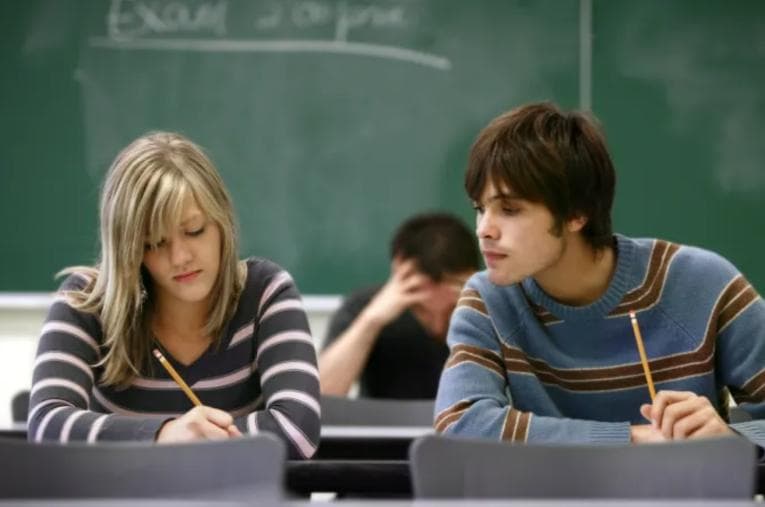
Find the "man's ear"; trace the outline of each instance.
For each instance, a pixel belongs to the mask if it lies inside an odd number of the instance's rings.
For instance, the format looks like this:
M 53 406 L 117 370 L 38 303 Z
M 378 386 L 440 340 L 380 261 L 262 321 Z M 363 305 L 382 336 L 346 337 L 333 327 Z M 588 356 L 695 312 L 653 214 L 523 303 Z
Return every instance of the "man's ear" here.
M 583 215 L 576 215 L 572 218 L 566 222 L 566 227 L 568 231 L 573 233 L 581 231 L 588 222 L 588 218 Z

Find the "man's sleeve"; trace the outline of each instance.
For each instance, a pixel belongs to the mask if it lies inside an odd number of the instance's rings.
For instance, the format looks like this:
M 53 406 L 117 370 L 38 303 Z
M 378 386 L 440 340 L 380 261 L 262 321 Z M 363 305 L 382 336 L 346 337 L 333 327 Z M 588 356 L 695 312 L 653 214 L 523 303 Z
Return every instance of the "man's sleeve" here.
M 630 426 L 628 422 L 605 422 L 542 416 L 515 408 L 509 385 L 501 343 L 479 292 L 468 286 L 463 290 L 451 322 L 448 338 L 450 354 L 443 371 L 436 400 L 436 411 L 434 425 L 437 432 L 460 436 L 519 442 L 550 443 L 628 443 L 630 439 Z
M 723 383 L 729 388 L 734 399 L 741 409 L 751 414 L 753 420 L 731 424 L 732 428 L 761 447 L 765 447 L 765 303 L 753 287 L 740 273 L 727 285 L 718 299 L 713 317 L 716 321 L 718 335 L 716 343 L 716 364 Z

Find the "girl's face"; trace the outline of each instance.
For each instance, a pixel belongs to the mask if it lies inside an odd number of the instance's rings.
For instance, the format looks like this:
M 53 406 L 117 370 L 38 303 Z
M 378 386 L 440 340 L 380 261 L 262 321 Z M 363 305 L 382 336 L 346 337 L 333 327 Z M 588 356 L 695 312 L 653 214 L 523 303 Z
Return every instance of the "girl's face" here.
M 143 262 L 151 277 L 157 301 L 160 307 L 167 305 L 190 304 L 196 305 L 202 303 L 208 306 L 212 289 L 217 279 L 220 267 L 221 247 L 221 233 L 219 227 L 202 212 L 193 198 L 189 198 L 183 208 L 179 222 L 159 243 L 146 245 Z

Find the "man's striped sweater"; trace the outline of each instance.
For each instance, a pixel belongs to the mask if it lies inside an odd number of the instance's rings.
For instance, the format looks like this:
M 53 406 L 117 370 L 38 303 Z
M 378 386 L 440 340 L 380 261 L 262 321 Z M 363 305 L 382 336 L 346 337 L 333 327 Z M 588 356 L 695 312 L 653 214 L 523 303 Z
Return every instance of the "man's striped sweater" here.
M 213 345 L 191 365 L 186 366 L 167 358 L 205 405 L 228 411 L 243 434 L 271 431 L 286 442 L 290 457 L 305 458 L 312 456 L 318 446 L 320 429 L 319 385 L 315 351 L 300 296 L 289 274 L 270 261 L 250 258 L 247 262 L 247 280 L 234 315 L 224 330 L 218 346 Z M 159 363 L 154 358 L 150 370 L 137 377 L 124 389 L 103 386 L 98 380 L 104 371 L 97 364 L 103 354 L 103 333 L 97 316 L 74 310 L 60 294 L 52 304 L 40 338 L 34 368 L 28 422 L 28 438 L 33 441 L 54 440 L 59 441 L 152 440 L 165 420 L 182 415 L 193 405 Z M 80 289 L 86 281 L 73 274 L 63 284 L 61 290 Z
M 443 371 L 436 403 L 435 430 L 442 433 L 535 443 L 573 443 L 630 442 L 630 424 L 646 424 L 639 412 L 640 404 L 651 402 L 628 313 L 635 310 L 657 390 L 691 391 L 709 398 L 722 414 L 727 416 L 727 391 L 755 420 L 730 426 L 759 445 L 765 445 L 765 419 L 765 393 L 765 304 L 755 290 L 729 262 L 712 252 L 659 240 L 633 239 L 616 235 L 617 263 L 610 285 L 600 299 L 585 307 L 566 306 L 553 300 L 530 278 L 505 288 L 491 284 L 485 271 L 476 275 L 467 283 L 452 318 L 448 338 L 450 357 Z

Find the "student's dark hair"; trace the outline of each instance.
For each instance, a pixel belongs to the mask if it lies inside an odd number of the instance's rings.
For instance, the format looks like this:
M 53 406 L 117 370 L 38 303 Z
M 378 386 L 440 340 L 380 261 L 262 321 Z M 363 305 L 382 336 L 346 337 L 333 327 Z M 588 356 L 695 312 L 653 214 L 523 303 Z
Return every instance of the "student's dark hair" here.
M 551 103 L 537 103 L 522 106 L 505 113 L 491 121 L 479 134 L 471 149 L 465 179 L 465 189 L 472 200 L 479 202 L 489 180 L 497 190 L 508 189 L 522 198 L 545 205 L 555 218 L 555 231 L 558 235 L 564 222 L 577 216 L 587 217 L 587 222 L 582 231 L 583 237 L 596 250 L 612 244 L 611 211 L 615 185 L 615 170 L 606 146 L 605 138 L 595 119 L 581 112 L 564 112 Z
M 419 270 L 437 282 L 445 275 L 480 270 L 480 255 L 474 233 L 458 218 L 448 213 L 436 212 L 416 215 L 403 222 L 398 228 L 391 241 L 390 249 L 391 257 L 415 260 Z

